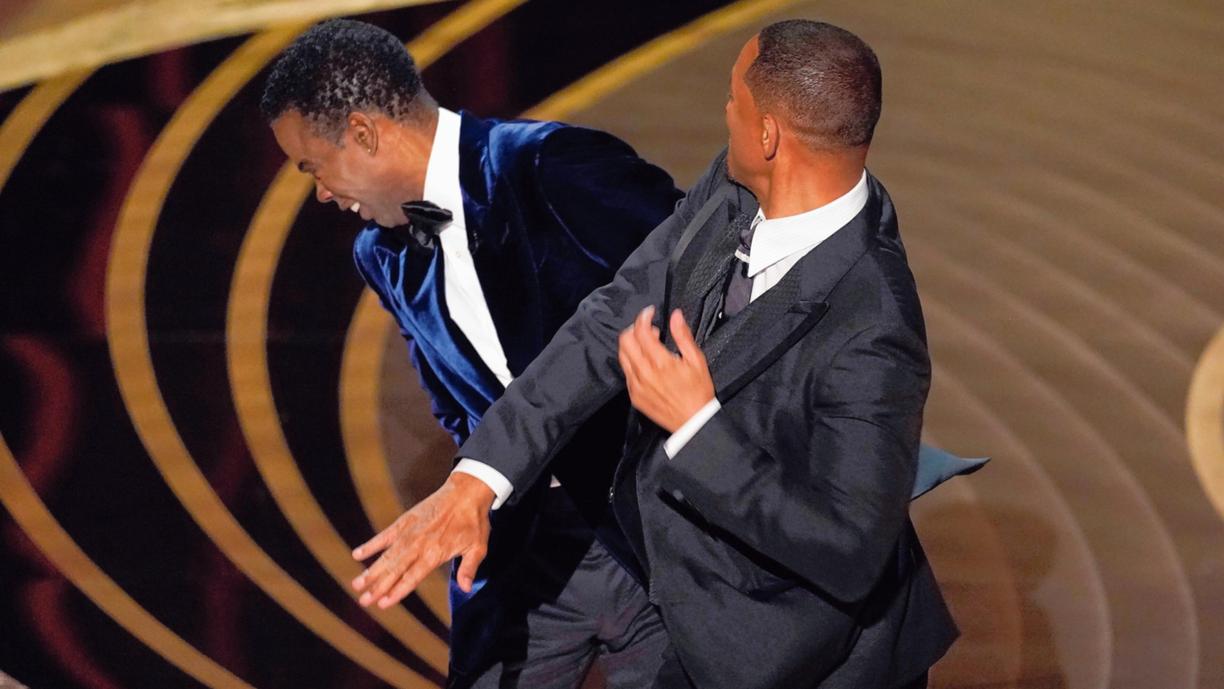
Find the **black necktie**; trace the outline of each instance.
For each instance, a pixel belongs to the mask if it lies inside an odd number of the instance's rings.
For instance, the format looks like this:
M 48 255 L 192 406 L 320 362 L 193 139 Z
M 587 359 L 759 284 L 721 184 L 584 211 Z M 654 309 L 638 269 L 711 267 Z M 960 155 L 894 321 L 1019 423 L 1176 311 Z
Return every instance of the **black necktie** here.
M 735 254 L 738 261 L 732 268 L 732 274 L 727 286 L 722 312 L 724 318 L 731 318 L 743 310 L 751 300 L 753 278 L 747 275 L 750 248 L 757 223 L 755 217 L 740 213 L 733 221 L 733 228 L 737 230 L 739 237 L 739 245 Z
M 402 204 L 402 208 L 408 221 L 406 225 L 390 228 L 391 232 L 404 243 L 410 246 L 416 244 L 427 249 L 434 247 L 436 234 L 454 218 L 452 212 L 429 201 L 420 200 Z

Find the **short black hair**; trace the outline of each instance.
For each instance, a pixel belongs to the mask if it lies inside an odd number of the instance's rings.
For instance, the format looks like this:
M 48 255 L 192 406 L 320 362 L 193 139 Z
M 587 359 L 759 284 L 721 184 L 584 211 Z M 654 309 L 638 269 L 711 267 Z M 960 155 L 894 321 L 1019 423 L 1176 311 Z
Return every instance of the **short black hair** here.
M 830 24 L 810 20 L 797 19 L 782 21 L 765 27 L 758 35 L 759 53 L 747 71 L 745 80 L 760 110 L 783 116 L 805 144 L 814 149 L 832 149 L 862 147 L 870 143 L 881 112 L 882 96 L 882 78 L 878 59 L 870 47 L 856 35 Z
M 270 123 L 291 110 L 298 111 L 313 127 L 316 133 L 337 142 L 345 128 L 348 115 L 353 112 L 378 112 L 399 120 L 410 120 L 432 112 L 436 105 L 425 90 L 413 59 L 401 41 L 388 31 L 367 23 L 343 19 L 333 19 L 314 25 L 290 44 L 274 64 L 265 84 L 260 106 L 264 116 Z

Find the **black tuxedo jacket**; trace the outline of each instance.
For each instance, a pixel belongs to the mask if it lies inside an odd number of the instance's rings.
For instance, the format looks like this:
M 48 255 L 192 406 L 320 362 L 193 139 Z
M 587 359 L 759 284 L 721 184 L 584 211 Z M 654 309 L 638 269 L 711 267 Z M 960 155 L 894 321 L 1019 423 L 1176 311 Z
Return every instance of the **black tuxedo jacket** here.
M 462 112 L 459 173 L 469 245 L 481 287 L 512 375 L 520 375 L 588 293 L 611 280 L 616 270 L 651 230 L 670 214 L 681 195 L 665 172 L 639 158 L 630 146 L 607 133 L 550 122 L 484 120 Z M 533 527 L 550 473 L 556 476 L 611 552 L 640 579 L 644 576 L 608 511 L 607 492 L 620 453 L 628 410 L 627 399 L 612 395 L 561 443 L 555 459 L 529 482 L 515 482 L 515 505 L 496 511 L 489 551 L 471 595 L 461 591 L 452 579 L 451 675 L 479 673 L 491 661 L 512 582 L 510 576 Z M 397 321 L 439 423 L 461 444 L 504 389 L 450 317 L 445 298 L 442 252 L 435 246 L 427 250 L 410 238 L 372 224 L 359 233 L 353 251 L 359 272 Z
M 734 318 L 715 328 L 714 319 L 736 242 L 730 223 L 735 212 L 756 212 L 755 199 L 728 180 L 721 155 L 674 213 L 631 255 L 612 283 L 594 292 L 525 373 L 489 411 L 459 453 L 494 465 L 517 485 L 532 485 L 557 447 L 593 412 L 625 388 L 617 357 L 617 336 L 647 304 L 682 308 L 707 356 L 722 409 L 670 460 L 661 449 L 666 433 L 641 417 L 633 417 L 613 499 L 616 512 L 648 573 L 650 597 L 660 608 L 684 669 L 698 687 L 887 689 L 919 676 L 947 650 L 957 633 L 908 518 L 930 371 L 922 314 L 888 194 L 870 177 L 870 200 L 856 218 L 803 258 L 781 281 Z

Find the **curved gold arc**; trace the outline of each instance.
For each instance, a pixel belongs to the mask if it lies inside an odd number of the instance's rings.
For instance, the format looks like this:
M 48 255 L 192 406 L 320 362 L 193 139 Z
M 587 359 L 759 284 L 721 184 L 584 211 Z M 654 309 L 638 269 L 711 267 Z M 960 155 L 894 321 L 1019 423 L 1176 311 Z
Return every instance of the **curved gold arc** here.
M 4 440 L 0 434 L 0 501 L 26 535 L 67 579 L 114 621 L 169 662 L 201 683 L 214 689 L 252 689 L 249 685 L 203 654 L 169 629 L 137 603 L 86 555 L 49 511 L 23 473 Z M 93 71 L 82 71 L 47 81 L 32 89 L 0 126 L 0 190 L 5 185 L 13 169 L 37 133 L 56 110 L 89 76 Z
M 525 118 L 546 120 L 563 119 L 582 109 L 589 107 L 629 83 L 673 60 L 700 47 L 713 38 L 738 29 L 767 15 L 793 4 L 798 0 L 741 0 L 726 7 L 716 10 L 653 40 L 598 69 L 538 104 L 524 113 Z
M 193 519 L 231 561 L 262 590 L 310 630 L 388 684 L 403 688 L 428 687 L 433 683 L 384 652 L 319 603 L 260 548 L 232 515 L 212 488 L 183 443 L 160 392 L 152 363 L 145 313 L 145 282 L 152 239 L 168 190 L 191 149 L 225 103 L 306 26 L 298 25 L 263 32 L 245 42 L 190 95 L 160 134 L 142 164 L 124 202 L 115 229 L 107 270 L 105 298 L 107 339 L 119 388 L 136 431 L 159 472 Z
M 1188 445 L 1193 465 L 1200 483 L 1218 514 L 1224 519 L 1224 328 L 1221 328 L 1208 344 L 1192 376 L 1187 399 L 1185 426 Z
M 229 376 L 237 415 L 254 462 L 278 506 L 306 547 L 346 592 L 356 595 L 348 584 L 362 572 L 362 566 L 351 557 L 351 550 L 325 515 L 294 460 L 283 431 L 272 392 L 266 345 L 270 296 L 277 263 L 290 227 L 280 219 L 294 216 L 303 192 L 310 189 L 312 180 L 290 165 L 281 170 L 256 212 L 239 253 L 228 305 L 226 342 Z M 448 671 L 448 645 L 399 605 L 388 609 L 368 608 L 371 615 L 409 649 L 442 673 Z
M 11 173 L 37 133 L 65 100 L 92 74 L 92 70 L 84 70 L 46 81 L 32 89 L 14 109 L 0 126 L 0 190 L 4 187 Z
M 0 42 L 0 91 L 71 70 L 108 64 L 228 36 L 233 36 L 294 22 L 316 21 L 327 17 L 342 16 L 438 1 L 434 0 L 248 0 L 239 3 L 234 0 L 152 0 L 100 3 L 95 1 L 80 9 L 61 8 L 59 19 L 31 27 Z M 72 50 L 63 50 L 61 46 L 72 46 Z
M 381 439 L 378 411 L 381 405 L 381 376 L 385 343 L 395 324 L 373 293 L 366 291 L 360 300 L 349 329 L 344 352 L 341 380 L 341 421 L 350 467 L 358 492 L 371 523 L 380 528 L 391 523 L 403 510 L 394 487 Z M 524 116 L 533 119 L 564 119 L 578 110 L 591 106 L 617 89 L 719 35 L 736 29 L 791 4 L 797 0 L 742 0 L 734 4 L 703 16 L 684 26 L 660 37 L 608 64 L 562 90 L 526 112 Z
M 23 473 L 2 436 L 0 436 L 0 501 L 26 535 L 69 581 L 104 612 L 122 627 L 169 662 L 206 686 L 216 689 L 253 689 L 251 686 L 200 652 L 168 628 L 143 608 L 86 555 L 49 511 Z

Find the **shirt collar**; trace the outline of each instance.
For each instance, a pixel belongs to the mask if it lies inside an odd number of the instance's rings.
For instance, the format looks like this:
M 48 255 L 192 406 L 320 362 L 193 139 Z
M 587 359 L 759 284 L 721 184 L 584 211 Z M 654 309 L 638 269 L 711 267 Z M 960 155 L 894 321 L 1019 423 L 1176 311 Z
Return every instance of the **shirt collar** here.
M 752 238 L 747 274 L 750 278 L 795 253 L 812 249 L 851 221 L 865 207 L 869 194 L 865 169 L 859 182 L 847 193 L 818 208 L 795 215 L 772 219 L 766 219 L 760 210 L 756 216 L 757 226 Z
M 453 216 L 452 224 L 463 226 L 463 202 L 459 176 L 459 149 L 461 122 L 460 115 L 444 108 L 439 108 L 437 124 L 424 181 L 423 192 L 424 199 L 452 212 Z

